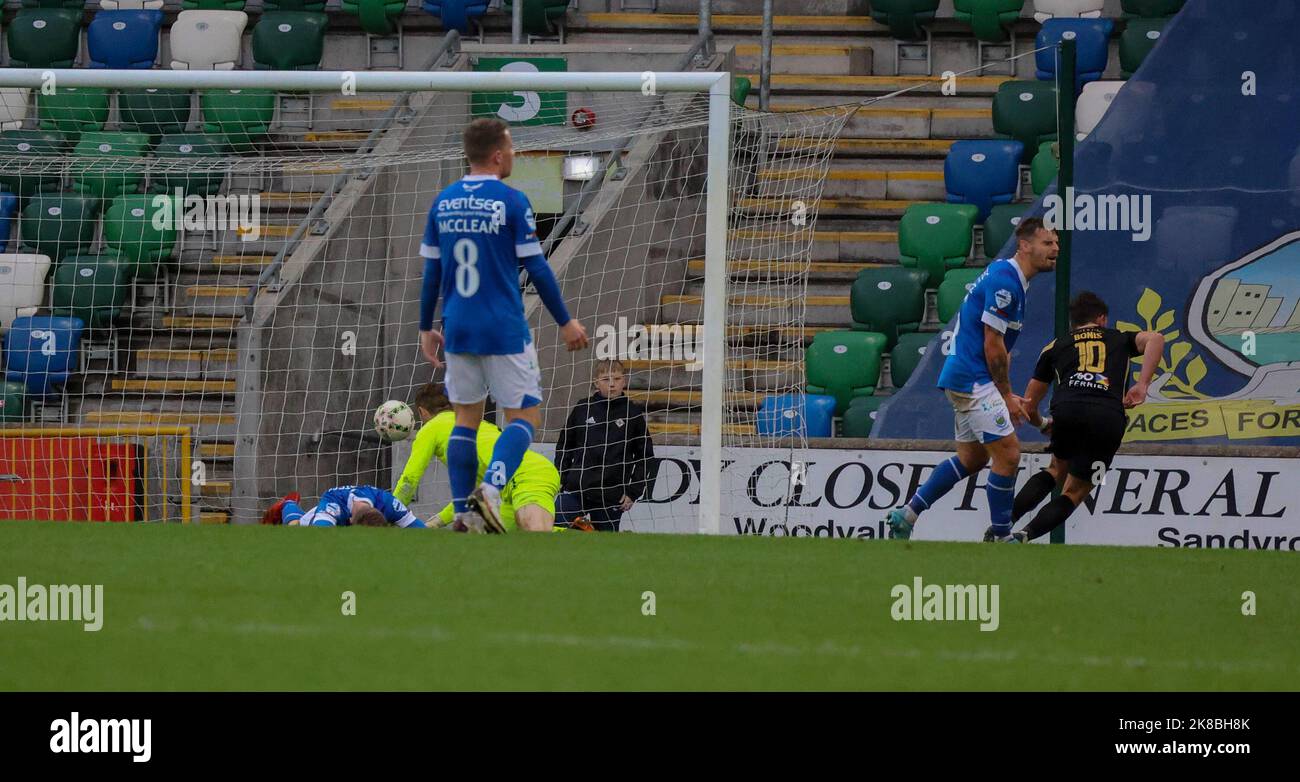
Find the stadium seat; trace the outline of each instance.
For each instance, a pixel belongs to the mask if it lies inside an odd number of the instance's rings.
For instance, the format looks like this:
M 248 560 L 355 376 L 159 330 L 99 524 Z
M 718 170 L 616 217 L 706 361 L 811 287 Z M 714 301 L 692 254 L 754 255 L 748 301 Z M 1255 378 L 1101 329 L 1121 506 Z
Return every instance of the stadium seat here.
M 28 316 L 15 319 L 4 340 L 4 352 L 7 380 L 25 383 L 27 395 L 41 397 L 56 395 L 78 365 L 81 338 L 85 327 L 83 322 L 76 318 L 49 316 Z
M 205 70 L 231 70 L 237 67 L 240 59 L 242 34 L 247 23 L 247 15 L 241 11 L 211 10 L 186 10 L 178 15 L 170 28 L 169 37 L 172 69 Z
M 971 26 L 973 33 L 978 40 L 990 43 L 999 43 L 1007 41 L 1009 37 L 1009 29 L 1019 18 L 1026 0 L 954 0 L 954 19 Z
M 4 188 L 25 198 L 40 190 L 59 189 L 62 179 L 62 160 L 42 161 L 38 159 L 66 154 L 69 145 L 65 136 L 56 130 L 7 130 L 0 134 L 0 158 L 11 159 L 22 157 L 33 157 L 29 169 L 0 172 L 0 183 Z
M 87 27 L 87 45 L 91 67 L 98 68 L 131 69 L 152 69 L 158 56 L 159 44 L 159 33 L 163 19 L 163 11 L 141 10 L 99 11 Z
M 383 36 L 391 35 L 397 30 L 397 22 L 406 6 L 404 0 L 342 0 L 340 8 L 343 12 L 357 17 L 362 30 L 372 35 Z M 306 10 L 323 10 L 323 2 L 320 9 L 303 9 Z
M 996 133 L 1015 139 L 1023 144 L 1022 154 L 1032 155 L 1044 141 L 1056 140 L 1058 130 L 1056 88 L 1054 83 L 1034 80 L 1013 80 L 1002 83 L 995 94 L 992 107 L 993 125 Z M 1027 164 L 1030 158 L 1026 157 L 1021 160 Z
M 901 336 L 897 344 L 890 354 L 890 377 L 893 387 L 902 389 L 920 362 L 930 342 L 936 335 L 932 333 L 909 333 Z
M 166 161 L 159 160 L 160 165 L 150 172 L 150 188 L 152 192 L 172 193 L 179 188 L 184 194 L 208 195 L 216 193 L 224 182 L 224 173 L 218 170 L 196 170 L 191 168 L 162 165 Z M 218 135 L 192 134 L 170 134 L 162 137 L 154 149 L 154 157 L 159 158 L 169 158 L 199 156 L 220 156 L 229 152 L 225 137 Z
M 1058 142 L 1044 142 L 1040 146 L 1031 163 L 1030 169 L 1032 190 L 1035 196 L 1043 194 L 1056 177 L 1059 169 L 1058 148 Z
M 31 197 L 23 208 L 21 214 L 20 233 L 21 245 L 25 250 L 45 255 L 57 263 L 63 256 L 85 251 L 93 244 L 101 203 L 96 199 L 73 193 L 39 193 Z
M 924 27 L 933 22 L 940 0 L 873 0 L 870 7 L 870 13 L 873 19 L 879 23 L 888 26 L 893 37 L 900 40 L 918 40 L 926 37 Z
M 901 334 L 916 331 L 924 316 L 927 275 L 922 271 L 895 266 L 864 268 L 856 277 L 850 292 L 850 307 L 854 330 L 880 333 L 886 336 L 886 350 L 892 349 Z
M 836 401 L 836 415 L 843 415 L 854 398 L 873 394 L 879 381 L 881 357 L 886 341 L 884 334 L 862 331 L 818 332 L 805 352 L 806 389 L 808 393 L 832 396 Z
M 992 261 L 1002 256 L 1003 247 L 1006 247 L 1022 217 L 1029 208 L 1029 204 L 1002 204 L 992 208 L 988 218 L 984 221 L 983 242 L 983 251 L 986 258 Z
M 99 4 L 102 10 L 162 10 L 164 6 L 164 0 L 100 0 Z
M 71 174 L 73 190 L 101 199 L 112 198 L 125 192 L 133 192 L 138 190 L 145 174 L 143 160 L 136 164 L 118 158 L 143 158 L 149 148 L 150 140 L 147 134 L 118 131 L 96 131 L 84 133 L 74 148 Z
M 52 260 L 44 254 L 0 254 L 0 271 L 6 282 L 0 286 L 0 331 L 8 329 L 16 318 L 36 314 L 44 298 L 45 284 Z
M 49 94 L 41 94 L 37 99 L 38 118 L 43 129 L 56 130 L 74 137 L 83 132 L 102 130 L 109 114 L 109 94 L 106 89 L 85 87 L 62 87 Z
M 246 151 L 254 141 L 267 135 L 274 116 L 277 94 L 271 90 L 253 89 L 237 90 L 205 90 L 199 94 L 205 132 L 224 134 L 232 148 L 238 151 Z
M 984 268 L 963 268 L 949 271 L 940 285 L 937 292 L 937 300 L 938 320 L 945 324 L 950 323 L 959 310 L 964 299 L 980 275 L 984 273 Z
M 890 397 L 874 395 L 872 396 L 856 397 L 842 416 L 841 429 L 841 436 L 845 437 L 864 438 L 870 437 L 879 408 Z
M 19 197 L 13 192 L 0 192 L 0 254 L 6 251 L 15 226 L 17 212 L 19 204 Z
M 65 8 L 25 8 L 20 10 L 10 23 L 7 32 L 7 39 L 11 65 L 15 67 L 44 68 L 72 68 L 79 54 L 82 11 Z
M 979 221 L 986 220 L 993 205 L 1008 203 L 1015 199 L 1019 182 L 1019 162 L 1022 156 L 1023 146 L 1018 140 L 963 140 L 953 143 L 944 163 L 944 180 L 948 203 L 972 204 L 977 207 Z
M 119 120 L 123 129 L 144 133 L 152 137 L 170 133 L 183 132 L 189 120 L 191 109 L 191 92 L 183 89 L 137 88 L 136 90 L 119 92 L 117 98 Z
M 421 7 L 429 14 L 439 17 L 445 30 L 455 29 L 462 35 L 469 35 L 471 23 L 477 23 L 486 13 L 490 0 L 423 0 Z
M 190 10 L 206 10 L 229 11 L 240 12 L 244 11 L 246 3 L 245 0 L 183 0 L 183 8 Z
M 20 129 L 30 112 L 30 88 L 0 88 L 0 130 Z
M 775 436 L 788 435 L 814 437 L 831 437 L 833 433 L 833 419 L 836 402 L 833 396 L 800 394 L 769 395 L 763 399 L 756 416 L 756 431 L 761 436 Z
M 1034 18 L 1041 24 L 1052 18 L 1098 18 L 1104 13 L 1105 0 L 1034 0 Z
M 6 381 L 0 383 L 0 422 L 18 422 L 25 419 L 25 385 L 18 382 Z
M 1114 98 L 1123 87 L 1126 82 L 1116 80 L 1112 81 L 1097 81 L 1086 85 L 1079 98 L 1076 108 L 1075 120 L 1076 128 L 1076 139 L 1083 140 L 1098 125 L 1108 110 Z
M 1147 18 L 1171 17 L 1178 13 L 1185 4 L 1185 0 L 1122 0 L 1122 8 L 1125 16 Z
M 253 29 L 251 47 L 256 68 L 275 70 L 313 70 L 318 68 L 322 57 L 325 32 L 328 22 L 327 14 L 319 12 L 277 11 L 264 13 L 261 20 Z
M 520 0 L 523 4 L 523 31 L 528 36 L 555 36 L 562 25 L 571 0 Z M 513 12 L 513 0 L 502 0 L 502 11 L 509 16 Z
M 1156 19 L 1135 19 L 1128 21 L 1127 26 L 1120 38 L 1119 54 L 1122 76 L 1126 79 L 1132 76 L 1138 69 L 1144 60 L 1156 46 L 1160 38 L 1167 19 L 1154 18 Z
M 173 195 L 134 194 L 120 196 L 112 201 L 104 211 L 103 222 L 103 240 L 105 245 L 119 255 L 124 263 L 133 264 L 136 279 L 153 279 L 159 264 L 174 255 L 178 229 L 173 220 L 160 228 L 155 226 L 154 215 L 163 210 L 174 214 Z
M 733 76 L 732 80 L 731 95 L 733 102 L 739 106 L 744 106 L 746 100 L 752 89 L 752 82 L 748 78 L 741 76 Z
M 78 255 L 66 257 L 55 267 L 51 282 L 51 310 L 54 315 L 80 319 L 88 329 L 109 328 L 121 312 L 129 294 L 134 266 L 113 254 L 103 255 Z
M 1051 19 L 1044 23 L 1036 37 L 1036 75 L 1039 80 L 1055 80 L 1057 64 L 1057 46 L 1061 40 L 1073 38 L 1076 42 L 1076 71 L 1075 84 L 1076 94 L 1086 83 L 1100 79 L 1107 66 L 1109 55 L 1109 39 L 1114 27 L 1110 19 Z
M 942 282 L 946 270 L 962 266 L 970 255 L 973 239 L 973 229 L 979 214 L 978 208 L 970 204 L 927 204 L 909 206 L 900 221 L 898 230 L 900 262 L 904 267 L 920 269 L 928 275 L 927 287 L 934 288 Z

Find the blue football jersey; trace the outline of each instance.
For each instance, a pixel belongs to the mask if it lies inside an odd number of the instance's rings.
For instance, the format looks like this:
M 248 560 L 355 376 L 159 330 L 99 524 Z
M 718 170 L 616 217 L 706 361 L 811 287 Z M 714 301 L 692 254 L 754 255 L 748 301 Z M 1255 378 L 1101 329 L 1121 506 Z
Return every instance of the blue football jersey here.
M 1014 259 L 1000 259 L 992 262 L 978 279 L 960 306 L 955 332 L 951 341 L 952 351 L 946 358 L 937 383 L 940 388 L 970 394 L 978 386 L 992 382 L 984 352 L 984 326 L 988 325 L 1003 334 L 1005 344 L 1009 353 L 1020 333 L 1024 318 L 1027 281 Z
M 542 254 L 533 213 L 526 195 L 501 182 L 495 175 L 468 175 L 439 193 L 431 206 L 420 251 L 422 258 L 441 260 L 441 284 L 438 297 L 443 303 L 443 329 L 446 353 L 502 355 L 522 353 L 532 338 L 525 318 L 519 280 L 520 260 Z
M 417 520 L 413 513 L 399 500 L 388 491 L 372 486 L 349 486 L 333 487 L 322 494 L 317 506 L 318 515 L 323 513 L 333 518 L 337 526 L 350 526 L 352 515 L 359 505 L 370 505 L 382 512 L 389 523 L 402 527 L 408 526 Z

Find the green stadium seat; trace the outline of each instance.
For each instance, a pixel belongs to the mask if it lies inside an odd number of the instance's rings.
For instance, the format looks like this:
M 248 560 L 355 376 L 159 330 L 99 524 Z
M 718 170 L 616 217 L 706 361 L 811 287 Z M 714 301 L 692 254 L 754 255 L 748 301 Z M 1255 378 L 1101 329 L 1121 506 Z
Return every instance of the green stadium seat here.
M 1161 17 L 1170 17 L 1178 13 L 1183 7 L 1185 0 L 1122 0 L 1122 9 L 1126 17 L 1156 18 Z
M 68 8 L 25 8 L 20 10 L 9 24 L 7 38 L 11 65 L 15 67 L 42 68 L 73 68 L 80 50 L 80 42 L 82 11 Z
M 933 21 L 939 5 L 939 0 L 873 0 L 870 7 L 870 14 L 875 21 L 888 26 L 893 37 L 900 40 L 916 40 L 926 38 L 924 27 Z
M 808 393 L 833 396 L 836 400 L 836 415 L 843 415 L 854 398 L 873 394 L 879 381 L 881 357 L 886 341 L 884 334 L 862 331 L 818 332 L 805 352 L 806 389 Z
M 845 437 L 864 438 L 870 437 L 880 406 L 891 397 L 873 395 L 871 396 L 855 397 L 849 407 L 842 416 L 841 429 L 841 436 Z
M 959 310 L 965 297 L 985 268 L 963 268 L 949 271 L 940 285 L 937 292 L 937 308 L 939 321 L 945 324 L 950 323 Z
M 189 90 L 151 88 L 118 92 L 117 103 L 122 129 L 144 133 L 154 137 L 169 133 L 179 133 L 185 130 L 191 111 L 191 94 Z
M 1028 163 L 1032 156 L 1043 142 L 1056 140 L 1058 131 L 1056 86 L 1051 82 L 1030 80 L 1009 80 L 1000 85 L 994 98 L 992 108 L 994 131 L 1022 142 L 1025 152 L 1021 162 Z
M 20 231 L 21 245 L 25 251 L 48 255 L 55 263 L 65 256 L 86 250 L 93 244 L 101 205 L 99 200 L 74 193 L 38 193 L 30 198 L 21 213 Z
M 1032 191 L 1036 196 L 1040 195 L 1049 187 L 1059 171 L 1058 149 L 1057 142 L 1044 142 L 1039 147 L 1030 165 Z
M 183 8 L 186 10 L 215 10 L 244 11 L 246 3 L 245 0 L 183 0 Z
M 218 157 L 229 153 L 228 145 L 224 136 L 203 134 L 170 134 L 162 137 L 153 150 L 156 165 L 150 172 L 150 188 L 151 192 L 174 193 L 178 188 L 185 194 L 208 195 L 217 193 L 224 181 L 225 175 L 221 170 L 204 170 L 188 167 L 181 167 L 174 161 L 169 162 L 167 158 L 187 158 L 197 156 L 209 156 Z
M 746 100 L 752 89 L 752 83 L 748 78 L 740 76 L 733 76 L 732 81 L 731 95 L 734 103 L 739 106 L 744 106 Z
M 1119 50 L 1122 77 L 1126 79 L 1133 75 L 1147 56 L 1155 47 L 1168 20 L 1163 18 L 1152 18 L 1150 19 L 1133 19 L 1128 21 L 1126 28 L 1120 37 Z
M 1021 218 L 1031 206 L 1027 204 L 1004 204 L 994 206 L 984 224 L 983 241 L 983 249 L 984 257 L 990 260 L 997 259 L 1002 249 L 1012 237 Z
M 1026 0 L 954 0 L 954 19 L 972 26 L 972 32 L 978 40 L 990 43 L 1002 43 L 1009 39 L 1008 30 L 1020 17 Z
M 74 157 L 71 174 L 73 189 L 96 198 L 107 199 L 125 193 L 139 190 L 146 170 L 142 159 L 149 149 L 150 141 L 148 135 L 141 133 L 96 131 L 84 133 L 73 149 Z M 132 158 L 141 159 L 136 163 L 115 158 Z
M 251 45 L 256 68 L 276 70 L 313 70 L 318 68 L 322 59 L 325 31 L 328 24 L 328 16 L 321 12 L 287 11 L 265 12 L 251 34 Z
M 110 327 L 127 300 L 134 270 L 131 264 L 121 261 L 115 254 L 100 255 L 75 255 L 64 258 L 55 268 L 51 282 L 51 308 L 56 316 L 75 317 L 81 319 L 90 329 Z
M 935 288 L 942 282 L 946 269 L 961 267 L 970 255 L 973 239 L 973 230 L 980 211 L 975 205 L 926 203 L 908 207 L 899 223 L 899 241 L 900 263 L 906 268 L 917 268 L 928 274 L 927 287 Z
M 921 360 L 930 342 L 936 335 L 932 333 L 909 333 L 901 336 L 894 348 L 890 353 L 890 377 L 892 385 L 896 388 L 902 388 L 911 376 Z
M 19 422 L 25 420 L 25 384 L 20 382 L 6 381 L 0 383 L 0 422 Z
M 249 152 L 254 143 L 267 135 L 274 116 L 276 104 L 276 94 L 273 90 L 255 89 L 237 90 L 207 90 L 201 92 L 200 102 L 205 132 L 224 134 L 233 152 Z
M 864 268 L 854 281 L 850 293 L 850 307 L 854 330 L 880 333 L 886 336 L 886 350 L 891 349 L 901 334 L 916 331 L 924 316 L 927 275 L 922 271 L 895 266 Z
M 158 264 L 170 258 L 174 253 L 179 229 L 172 220 L 163 228 L 155 227 L 153 217 L 162 209 L 174 215 L 173 195 L 121 195 L 108 204 L 103 217 L 103 242 L 124 261 L 135 266 L 134 275 L 136 279 L 151 279 L 155 276 Z
M 407 5 L 403 0 L 342 0 L 341 6 L 342 12 L 357 16 L 362 29 L 371 35 L 384 36 L 391 35 L 397 30 L 397 21 Z M 323 2 L 320 8 L 302 10 L 323 10 Z
M 523 0 L 523 30 L 526 35 L 535 36 L 555 36 L 567 12 L 570 0 Z M 502 0 L 502 9 L 508 17 L 513 13 L 513 0 Z
M 81 87 L 61 87 L 51 94 L 38 96 L 38 118 L 43 129 L 57 130 L 74 137 L 82 132 L 102 130 L 109 114 L 109 93 L 106 89 Z
M 69 145 L 66 137 L 60 132 L 48 130 L 13 130 L 0 133 L 0 158 L 13 159 L 26 157 L 37 158 L 47 158 L 66 154 Z M 7 190 L 25 198 L 38 191 L 59 189 L 62 181 L 62 161 L 52 160 L 41 162 L 33 161 L 29 170 L 0 172 L 0 184 Z

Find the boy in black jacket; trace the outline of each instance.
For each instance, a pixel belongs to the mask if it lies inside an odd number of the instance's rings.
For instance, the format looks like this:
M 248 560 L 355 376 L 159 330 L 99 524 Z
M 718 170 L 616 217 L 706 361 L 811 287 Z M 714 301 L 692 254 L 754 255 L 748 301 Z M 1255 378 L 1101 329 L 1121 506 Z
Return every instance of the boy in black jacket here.
M 595 393 L 577 404 L 571 411 L 557 445 L 555 461 L 561 472 L 561 492 L 556 499 L 556 521 L 564 524 L 584 515 L 598 531 L 618 531 L 621 518 L 646 492 L 653 482 L 657 468 L 643 408 L 625 397 L 626 372 L 623 364 L 615 359 L 597 362 L 594 381 Z

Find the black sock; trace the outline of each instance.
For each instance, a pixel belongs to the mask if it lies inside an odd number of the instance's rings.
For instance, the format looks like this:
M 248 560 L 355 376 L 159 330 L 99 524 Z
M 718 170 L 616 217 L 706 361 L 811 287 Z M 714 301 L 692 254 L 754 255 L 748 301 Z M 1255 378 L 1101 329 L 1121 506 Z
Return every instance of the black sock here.
M 1025 485 L 1016 495 L 1014 499 L 1012 518 L 1014 523 L 1026 515 L 1041 503 L 1043 499 L 1050 494 L 1056 483 L 1051 473 L 1045 470 L 1041 470 L 1027 481 Z
M 1067 496 L 1063 494 L 1055 498 L 1045 506 L 1023 530 L 1026 534 L 1028 540 L 1032 540 L 1047 534 L 1064 523 L 1076 507 L 1072 500 Z

